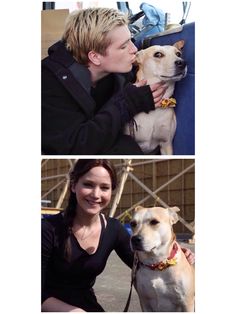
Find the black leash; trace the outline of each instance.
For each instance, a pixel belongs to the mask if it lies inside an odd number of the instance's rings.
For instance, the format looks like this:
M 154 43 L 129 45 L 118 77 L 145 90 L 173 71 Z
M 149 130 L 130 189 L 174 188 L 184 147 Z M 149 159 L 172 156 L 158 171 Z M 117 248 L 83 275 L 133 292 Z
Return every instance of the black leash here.
M 130 290 L 126 305 L 123 312 L 128 312 L 128 310 L 130 303 L 131 299 L 132 291 L 133 286 L 136 274 L 136 272 L 138 264 L 138 258 L 135 252 L 134 257 L 134 259 L 133 264 L 131 278 L 131 283 Z

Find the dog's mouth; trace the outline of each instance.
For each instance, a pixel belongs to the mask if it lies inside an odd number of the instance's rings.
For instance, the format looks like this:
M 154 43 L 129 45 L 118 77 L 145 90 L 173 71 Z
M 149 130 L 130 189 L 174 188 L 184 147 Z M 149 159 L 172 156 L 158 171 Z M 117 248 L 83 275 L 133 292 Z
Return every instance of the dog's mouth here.
M 180 72 L 176 74 L 171 76 L 161 75 L 160 75 L 162 78 L 171 80 L 181 77 L 185 75 L 185 71 L 181 72 Z
M 143 247 L 142 243 L 133 243 L 131 240 L 132 246 L 133 251 L 143 251 L 144 250 Z
M 156 249 L 156 245 L 152 247 L 152 248 L 146 245 L 145 244 L 143 240 L 143 237 L 142 237 L 138 235 L 137 236 L 133 236 L 131 239 L 131 243 L 133 251 L 151 252 Z
M 133 252 L 134 251 L 136 251 L 150 253 L 150 252 L 155 253 L 153 252 L 157 249 L 155 245 L 153 248 L 146 248 L 142 245 L 132 245 Z
M 132 248 L 135 251 L 143 251 L 143 241 L 142 243 L 143 238 L 139 235 L 135 235 L 137 236 L 132 236 L 131 240 Z

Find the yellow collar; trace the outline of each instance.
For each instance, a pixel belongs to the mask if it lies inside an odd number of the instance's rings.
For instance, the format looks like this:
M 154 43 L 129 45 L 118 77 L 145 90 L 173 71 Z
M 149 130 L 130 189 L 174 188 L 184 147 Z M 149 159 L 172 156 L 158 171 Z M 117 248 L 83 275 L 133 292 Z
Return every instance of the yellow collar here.
M 163 99 L 162 98 L 161 104 L 161 108 L 174 107 L 176 106 L 176 99 L 172 97 L 171 98 Z
M 154 270 L 159 270 L 161 271 L 169 267 L 169 266 L 173 266 L 177 264 L 176 258 L 171 259 L 170 260 L 168 259 L 165 261 L 163 261 L 155 265 L 149 265 L 147 266 Z
M 169 267 L 169 266 L 173 266 L 177 264 L 177 261 L 175 256 L 178 250 L 178 247 L 176 243 L 173 244 L 172 250 L 169 257 L 165 260 L 155 264 L 145 264 L 141 262 L 140 263 L 145 266 L 153 270 L 159 270 L 161 271 Z

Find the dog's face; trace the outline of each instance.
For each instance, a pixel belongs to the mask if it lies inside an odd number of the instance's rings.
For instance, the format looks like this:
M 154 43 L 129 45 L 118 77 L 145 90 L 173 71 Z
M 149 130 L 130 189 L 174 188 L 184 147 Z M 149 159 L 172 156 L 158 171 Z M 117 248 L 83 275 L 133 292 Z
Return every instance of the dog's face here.
M 156 77 L 160 81 L 178 81 L 185 77 L 187 72 L 187 67 L 186 63 L 182 58 L 182 53 L 181 51 L 184 45 L 184 41 L 182 40 L 177 42 L 173 45 L 167 45 L 163 46 L 155 45 L 143 50 L 138 51 L 136 55 L 136 62 L 139 69 L 137 75 L 138 80 L 145 78 Z
M 162 245 L 169 242 L 172 239 L 173 235 L 172 225 L 178 221 L 178 215 L 175 213 L 180 210 L 178 207 L 166 208 L 158 207 L 148 208 L 144 208 L 139 206 L 135 210 L 133 217 L 130 223 L 132 229 L 131 246 L 134 252 L 135 251 L 153 252 L 157 249 Z

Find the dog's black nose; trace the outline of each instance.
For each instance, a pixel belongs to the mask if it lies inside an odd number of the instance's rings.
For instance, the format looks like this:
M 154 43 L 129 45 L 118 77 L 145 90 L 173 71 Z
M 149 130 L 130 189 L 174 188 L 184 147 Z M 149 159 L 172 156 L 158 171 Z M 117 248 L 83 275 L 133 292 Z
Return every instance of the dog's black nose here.
M 142 247 L 142 239 L 143 239 L 141 235 L 135 235 L 137 236 L 132 236 L 131 240 L 132 246 L 134 250 L 140 250 Z
M 175 64 L 178 69 L 183 70 L 186 66 L 186 61 L 182 60 L 179 60 L 175 61 Z

